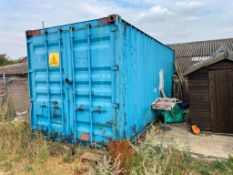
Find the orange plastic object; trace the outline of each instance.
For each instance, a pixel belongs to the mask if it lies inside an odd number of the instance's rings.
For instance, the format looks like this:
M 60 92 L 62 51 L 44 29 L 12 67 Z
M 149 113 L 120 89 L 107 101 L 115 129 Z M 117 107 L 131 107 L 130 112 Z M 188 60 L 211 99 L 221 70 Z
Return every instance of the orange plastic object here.
M 200 133 L 200 128 L 196 125 L 192 125 L 192 131 L 195 135 L 199 135 Z

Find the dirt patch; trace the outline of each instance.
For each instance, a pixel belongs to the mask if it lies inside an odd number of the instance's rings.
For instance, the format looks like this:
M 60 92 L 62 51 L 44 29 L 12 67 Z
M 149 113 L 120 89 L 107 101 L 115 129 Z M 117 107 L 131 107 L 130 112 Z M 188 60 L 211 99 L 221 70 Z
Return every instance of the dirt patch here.
M 191 131 L 190 126 L 184 123 L 180 124 L 173 124 L 167 125 L 172 129 L 170 130 L 165 132 L 161 131 L 157 133 L 157 134 L 153 139 L 153 141 L 151 141 L 151 136 L 149 135 L 148 134 L 146 140 L 150 140 L 153 144 L 158 145 L 162 144 L 167 145 L 174 145 L 180 150 L 189 150 L 193 155 L 207 157 L 205 158 L 222 159 L 226 159 L 231 155 L 232 157 L 233 153 L 233 136 L 225 135 L 219 135 L 212 133 L 207 133 L 203 132 L 199 135 L 198 136 L 191 133 Z

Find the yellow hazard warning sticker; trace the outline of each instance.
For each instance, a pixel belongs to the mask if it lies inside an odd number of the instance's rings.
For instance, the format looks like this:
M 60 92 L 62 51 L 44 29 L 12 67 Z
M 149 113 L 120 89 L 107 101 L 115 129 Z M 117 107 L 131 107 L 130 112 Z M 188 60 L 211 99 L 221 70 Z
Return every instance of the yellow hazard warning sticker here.
M 49 66 L 52 67 L 56 67 L 60 66 L 60 63 L 59 52 L 50 52 L 49 55 Z

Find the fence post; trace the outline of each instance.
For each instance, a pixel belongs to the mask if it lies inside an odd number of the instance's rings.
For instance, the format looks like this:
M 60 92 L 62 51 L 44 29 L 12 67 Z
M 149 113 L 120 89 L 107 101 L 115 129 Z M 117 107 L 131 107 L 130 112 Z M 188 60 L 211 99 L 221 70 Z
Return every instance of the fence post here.
M 5 86 L 6 84 L 6 80 L 5 73 L 3 73 L 3 82 Z

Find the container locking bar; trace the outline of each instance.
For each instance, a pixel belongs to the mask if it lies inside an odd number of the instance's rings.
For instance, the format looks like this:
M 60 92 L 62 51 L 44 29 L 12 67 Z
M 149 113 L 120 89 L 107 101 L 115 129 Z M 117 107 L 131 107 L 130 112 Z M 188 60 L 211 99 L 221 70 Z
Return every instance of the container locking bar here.
M 91 43 L 90 45 L 91 37 L 91 25 L 87 25 L 87 52 L 88 58 L 87 56 L 88 66 L 88 73 L 89 77 L 88 81 L 89 87 L 89 91 L 92 91 L 92 86 L 91 69 Z M 90 142 L 92 145 L 93 141 L 93 114 L 91 109 L 92 105 L 92 95 L 93 94 L 89 93 L 89 105 L 90 107 L 89 112 L 90 128 Z

